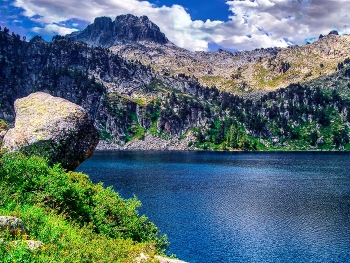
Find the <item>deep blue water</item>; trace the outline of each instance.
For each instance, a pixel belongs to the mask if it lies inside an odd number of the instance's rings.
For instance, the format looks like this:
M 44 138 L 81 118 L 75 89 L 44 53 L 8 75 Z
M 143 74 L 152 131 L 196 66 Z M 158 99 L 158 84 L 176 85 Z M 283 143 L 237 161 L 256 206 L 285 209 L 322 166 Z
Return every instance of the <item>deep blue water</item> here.
M 92 158 L 84 162 L 77 170 L 87 173 L 94 182 L 103 182 L 105 186 L 112 186 L 124 199 L 136 195 L 144 204 L 139 210 L 140 214 L 146 214 L 171 241 L 170 251 L 183 260 L 194 263 L 219 262 L 304 262 L 313 263 L 350 262 L 350 153 L 289 153 L 283 152 L 261 153 L 183 152 L 119 152 L 97 151 Z

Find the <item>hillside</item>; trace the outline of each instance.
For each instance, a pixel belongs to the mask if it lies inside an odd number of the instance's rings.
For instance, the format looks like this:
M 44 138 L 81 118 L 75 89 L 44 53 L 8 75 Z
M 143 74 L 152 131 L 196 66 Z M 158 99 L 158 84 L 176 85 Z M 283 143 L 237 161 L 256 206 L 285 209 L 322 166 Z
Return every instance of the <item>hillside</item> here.
M 144 17 L 138 18 L 129 15 L 118 17 L 114 21 L 105 18 L 94 20 L 100 22 L 89 26 L 84 30 L 65 37 L 55 36 L 51 42 L 46 42 L 37 36 L 27 43 L 18 36 L 0 31 L 1 70 L 0 88 L 2 92 L 0 118 L 11 124 L 14 118 L 13 103 L 15 99 L 39 90 L 65 98 L 88 109 L 102 140 L 118 144 L 117 148 L 138 149 L 211 149 L 232 150 L 236 149 L 257 150 L 340 150 L 349 149 L 350 124 L 349 107 L 349 36 L 340 36 L 333 33 L 313 43 L 299 47 L 262 49 L 253 51 L 232 53 L 220 50 L 216 52 L 191 52 L 177 47 L 168 41 L 156 25 Z M 109 49 L 98 46 L 99 44 L 112 45 Z
M 331 74 L 335 72 L 339 63 L 343 62 L 343 59 L 350 56 L 350 48 L 349 50 L 350 39 L 349 35 L 342 36 L 331 34 L 304 46 L 294 46 L 287 48 L 258 49 L 249 52 L 245 51 L 233 53 L 223 50 L 219 50 L 215 52 L 191 52 L 176 46 L 170 43 L 163 45 L 147 42 L 127 43 L 110 47 L 111 50 L 125 58 L 140 61 L 146 65 L 151 65 L 154 70 L 160 74 L 173 75 L 184 74 L 197 77 L 202 86 L 215 86 L 221 90 L 237 94 L 261 92 L 275 90 L 287 86 L 292 83 L 305 82 L 312 80 L 320 76 Z
M 42 157 L 13 154 L 0 154 L 0 187 L 1 191 L 0 200 L 0 215 L 13 216 L 22 219 L 24 226 L 19 229 L 12 228 L 2 229 L 4 221 L 0 222 L 0 252 L 1 262 L 31 262 L 35 263 L 58 262 L 164 262 L 164 258 L 154 255 L 163 253 L 167 247 L 166 235 L 160 236 L 159 231 L 144 215 L 140 216 L 136 210 L 141 204 L 136 198 L 125 200 L 110 188 L 103 188 L 101 184 L 93 184 L 85 174 L 73 172 L 67 172 L 58 165 L 50 167 Z M 30 248 L 29 242 L 38 244 L 37 248 Z
M 114 22 L 114 26 L 107 29 L 101 25 L 101 21 L 108 18 L 97 18 L 94 23 L 82 31 L 66 36 L 70 39 L 87 43 L 94 46 L 102 46 L 127 59 L 140 61 L 144 65 L 150 65 L 159 75 L 174 76 L 182 74 L 196 77 L 202 86 L 215 86 L 221 90 L 242 95 L 249 93 L 262 93 L 284 87 L 293 83 L 306 82 L 321 76 L 332 74 L 337 70 L 339 64 L 346 58 L 350 56 L 350 35 L 339 36 L 336 31 L 332 31 L 326 36 L 321 35 L 317 41 L 301 46 L 293 46 L 286 48 L 278 48 L 258 49 L 251 51 L 231 52 L 219 49 L 215 52 L 192 52 L 176 46 L 164 38 L 158 37 L 162 34 L 157 27 L 148 20 L 145 24 L 143 30 L 139 29 L 143 18 L 137 18 L 129 15 L 125 16 L 118 16 Z M 120 31 L 130 33 L 122 35 L 115 33 Z M 153 34 L 153 38 L 145 37 Z M 111 32 L 107 41 L 108 36 L 106 32 Z M 129 41 L 132 35 L 134 41 Z M 143 31 L 149 33 L 140 34 Z

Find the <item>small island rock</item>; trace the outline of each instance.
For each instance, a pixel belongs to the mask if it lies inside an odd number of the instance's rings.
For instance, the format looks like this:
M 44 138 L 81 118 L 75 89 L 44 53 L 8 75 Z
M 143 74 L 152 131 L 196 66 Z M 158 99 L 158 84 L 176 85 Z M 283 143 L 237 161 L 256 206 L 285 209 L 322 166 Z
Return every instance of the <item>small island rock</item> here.
M 55 97 L 43 92 L 35 92 L 24 98 L 18 99 L 14 103 L 16 115 L 15 127 L 7 132 L 3 140 L 4 143 L 3 148 L 9 151 L 14 151 L 18 150 L 39 155 L 47 158 L 50 164 L 61 163 L 63 167 L 69 170 L 73 170 L 84 160 L 92 156 L 94 150 L 98 144 L 99 136 L 86 110 L 79 106 L 62 98 Z

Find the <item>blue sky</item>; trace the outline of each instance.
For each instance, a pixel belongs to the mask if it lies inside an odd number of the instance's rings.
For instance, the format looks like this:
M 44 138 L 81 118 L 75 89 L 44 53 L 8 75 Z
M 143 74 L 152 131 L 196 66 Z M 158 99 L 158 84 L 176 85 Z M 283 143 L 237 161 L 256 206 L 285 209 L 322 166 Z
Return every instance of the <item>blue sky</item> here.
M 0 25 L 29 39 L 37 34 L 49 41 L 56 34 L 64 35 L 84 28 L 93 21 L 95 17 L 108 16 L 113 19 L 118 15 L 130 13 L 137 16 L 146 15 L 159 27 L 174 44 L 192 51 L 215 51 L 218 47 L 230 50 L 248 50 L 278 46 L 283 47 L 295 44 L 302 45 L 308 41 L 317 39 L 320 34 L 326 34 L 332 30 L 336 30 L 341 34 L 350 33 L 350 0 L 210 0 L 195 1 L 185 0 L 150 0 L 146 1 L 132 0 L 12 0 L 0 0 Z
M 148 1 L 158 6 L 172 6 L 173 4 L 177 4 L 183 6 L 190 15 L 193 20 L 199 20 L 206 21 L 207 19 L 216 20 L 227 21 L 231 13 L 229 10 L 225 0 L 201 0 L 203 1 L 196 0 L 192 1 L 188 0 L 176 0 L 178 1 L 170 0 L 152 0 Z

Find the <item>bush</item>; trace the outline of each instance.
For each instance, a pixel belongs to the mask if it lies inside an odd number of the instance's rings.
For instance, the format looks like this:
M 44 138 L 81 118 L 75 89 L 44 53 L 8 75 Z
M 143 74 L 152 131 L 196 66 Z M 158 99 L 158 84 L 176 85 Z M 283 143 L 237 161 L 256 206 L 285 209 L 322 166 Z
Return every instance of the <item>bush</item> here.
M 142 204 L 135 198 L 124 200 L 110 188 L 103 188 L 102 184 L 93 184 L 85 174 L 74 172 L 66 172 L 58 165 L 50 167 L 44 159 L 36 156 L 27 156 L 17 153 L 9 153 L 3 155 L 0 159 L 0 203 L 5 207 L 4 211 L 17 211 L 18 215 L 28 226 L 30 235 L 56 248 L 60 242 L 67 243 L 77 242 L 87 250 L 93 250 L 93 246 L 89 247 L 92 241 L 102 247 L 102 239 L 104 243 L 123 242 L 130 244 L 140 244 L 140 247 L 147 247 L 156 252 L 163 252 L 167 247 L 168 243 L 165 236 L 160 237 L 158 228 L 144 216 L 139 216 L 136 208 Z M 62 233 L 66 232 L 65 227 L 77 237 L 72 237 L 69 242 L 62 240 Z M 110 251 L 103 245 L 103 250 Z M 85 235 L 85 238 L 78 235 Z

